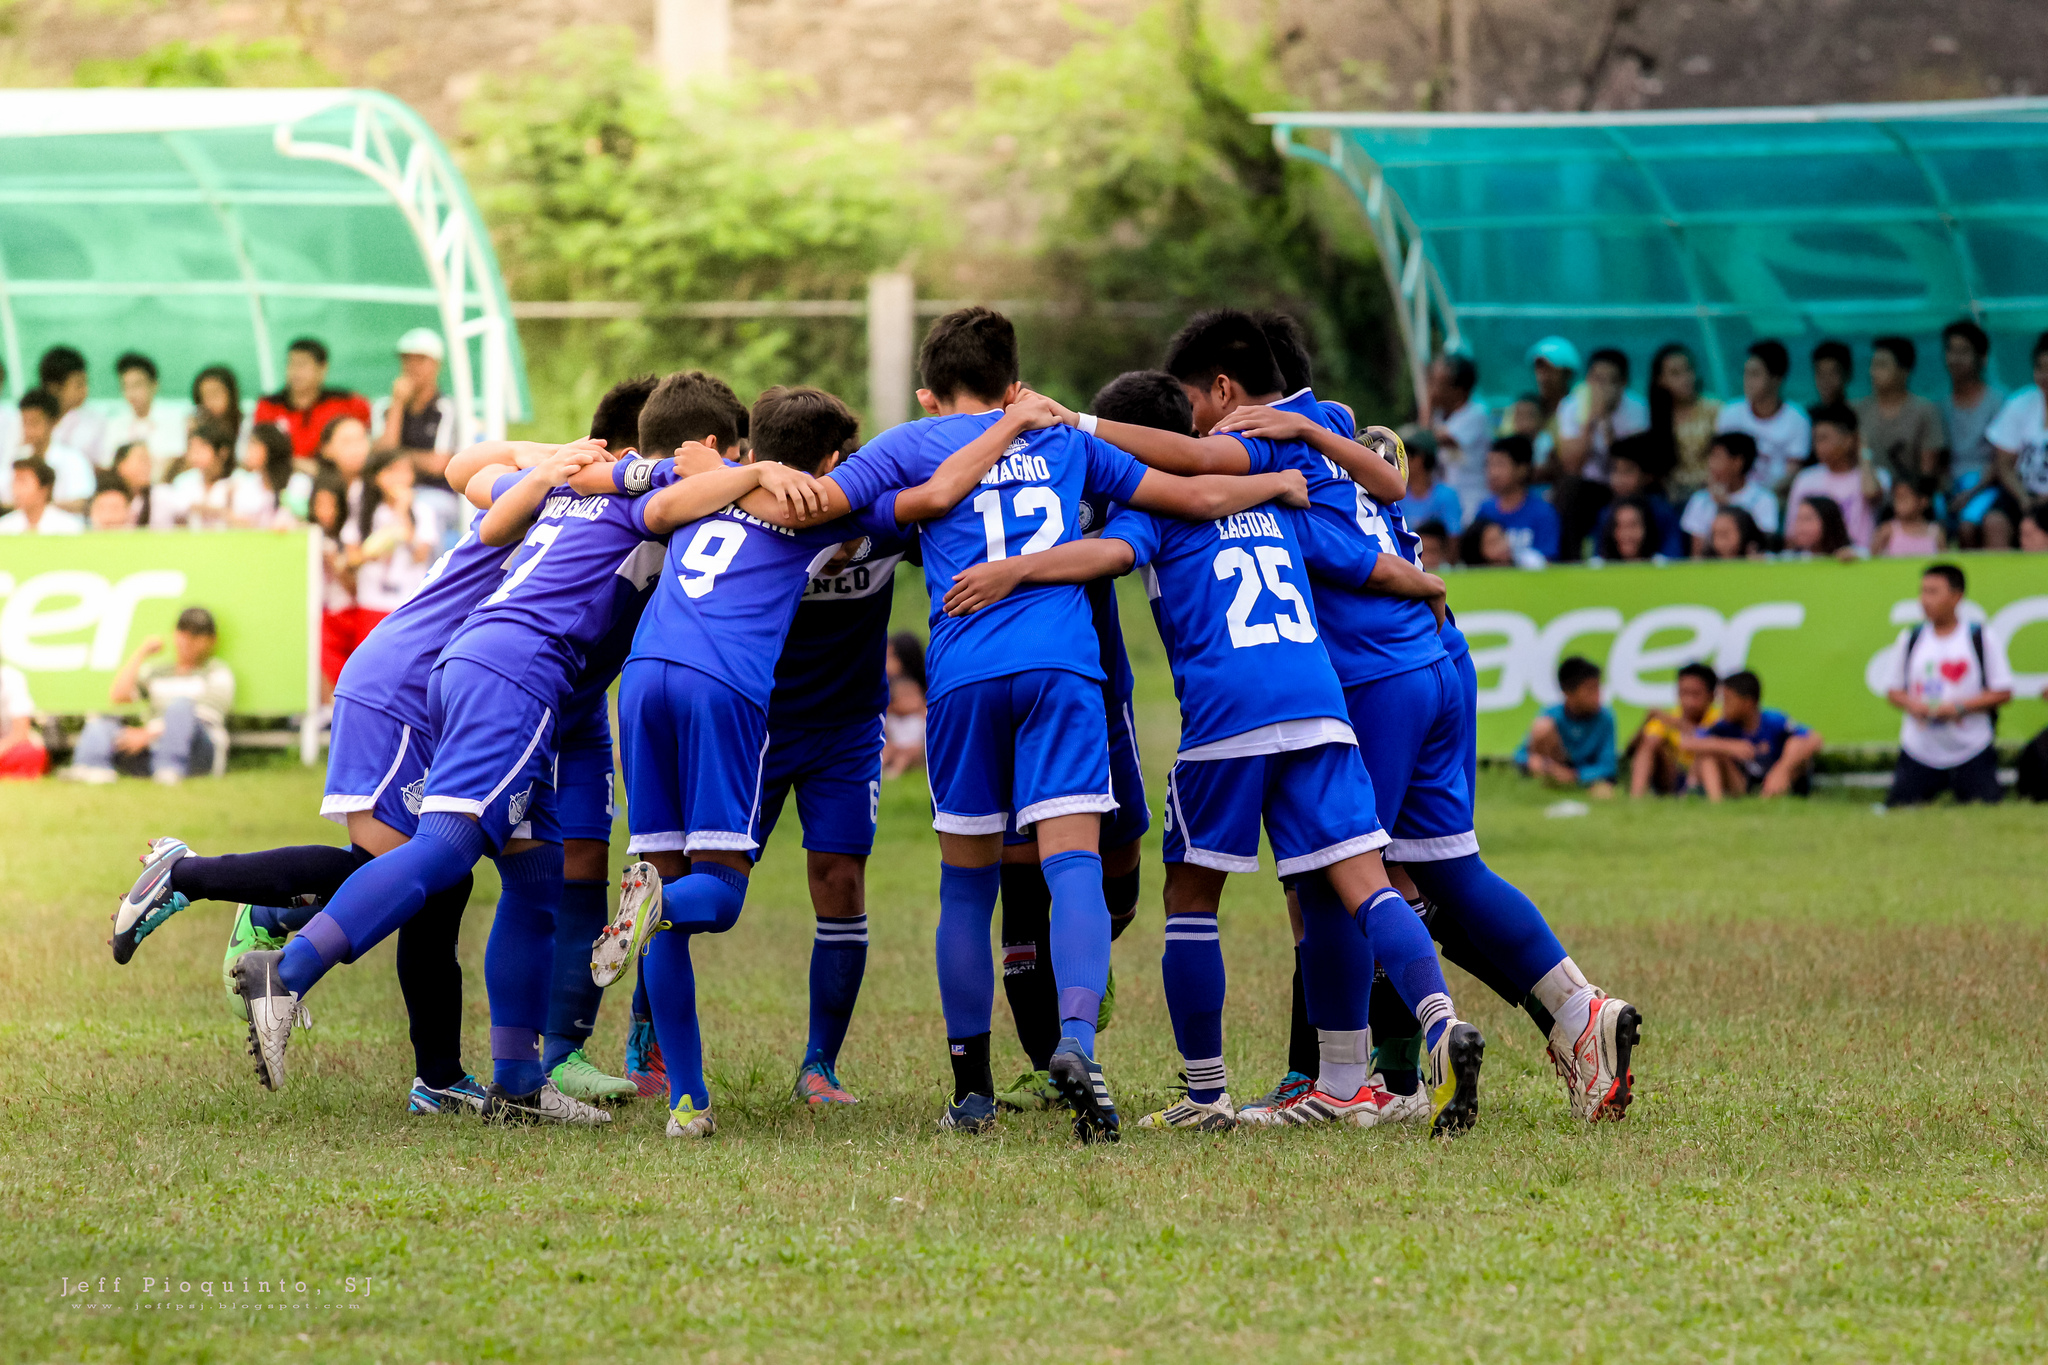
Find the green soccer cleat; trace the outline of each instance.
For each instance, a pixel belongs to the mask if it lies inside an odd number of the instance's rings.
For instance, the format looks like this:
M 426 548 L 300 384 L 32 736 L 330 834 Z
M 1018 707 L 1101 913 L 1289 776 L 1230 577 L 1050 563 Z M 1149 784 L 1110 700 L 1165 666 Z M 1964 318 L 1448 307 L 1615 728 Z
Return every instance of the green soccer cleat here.
M 637 1097 L 638 1088 L 632 1081 L 608 1075 L 590 1063 L 581 1049 L 576 1049 L 558 1063 L 548 1075 L 548 1079 L 561 1093 L 574 1099 L 594 1104 Z
M 1010 1088 L 996 1092 L 994 1099 L 999 1108 L 1017 1112 L 1050 1110 L 1064 1106 L 1064 1100 L 1047 1071 L 1035 1070 L 1022 1073 Z
M 239 906 L 232 926 L 230 939 L 223 961 L 223 981 L 230 1009 L 236 1017 L 247 1022 L 247 1002 L 238 989 L 234 976 L 234 965 L 244 954 L 255 950 L 274 951 L 284 948 L 285 941 L 251 922 L 254 905 L 244 904 Z
M 702 1138 L 712 1136 L 716 1131 L 716 1123 L 708 1104 L 704 1110 L 697 1110 L 691 1097 L 686 1094 L 672 1106 L 665 1132 L 668 1138 Z

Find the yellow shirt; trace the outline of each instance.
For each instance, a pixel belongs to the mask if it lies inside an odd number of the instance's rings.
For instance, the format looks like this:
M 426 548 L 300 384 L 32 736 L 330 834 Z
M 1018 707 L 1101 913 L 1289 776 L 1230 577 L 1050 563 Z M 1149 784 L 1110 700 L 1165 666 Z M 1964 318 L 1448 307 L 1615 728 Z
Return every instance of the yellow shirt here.
M 1670 725 L 1654 716 L 1645 721 L 1643 729 L 1644 738 L 1649 742 L 1662 744 L 1673 762 L 1682 766 L 1686 758 L 1680 748 L 1680 741 L 1688 732 L 1682 723 L 1677 726 Z M 1715 724 L 1722 717 L 1718 705 L 1710 705 L 1702 720 L 1690 731 L 1695 734 Z

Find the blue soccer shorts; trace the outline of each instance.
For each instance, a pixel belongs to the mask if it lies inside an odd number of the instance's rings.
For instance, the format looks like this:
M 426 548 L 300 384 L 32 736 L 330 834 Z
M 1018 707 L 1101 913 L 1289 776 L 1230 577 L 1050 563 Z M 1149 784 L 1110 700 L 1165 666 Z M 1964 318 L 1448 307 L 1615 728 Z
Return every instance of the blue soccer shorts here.
M 1258 871 L 1261 822 L 1274 849 L 1279 877 L 1297 876 L 1387 846 L 1388 836 L 1375 816 L 1372 786 L 1355 744 L 1331 743 L 1293 751 L 1230 758 L 1178 760 L 1169 773 L 1162 861 L 1188 863 L 1226 872 L 1243 873 Z
M 340 697 L 334 698 L 325 788 L 320 810 L 321 815 L 345 827 L 349 813 L 369 811 L 379 822 L 409 837 L 415 832 L 434 746 L 432 732 L 405 724 L 385 711 Z
M 1130 702 L 1119 702 L 1105 689 L 1109 743 L 1108 753 L 1111 791 L 1117 805 L 1103 816 L 1098 847 L 1105 851 L 1138 841 L 1150 830 L 1150 818 L 1139 750 L 1135 738 Z M 1032 843 L 1032 837 L 1019 833 L 1014 815 L 1006 827 L 1005 845 Z
M 435 750 L 425 783 L 421 814 L 445 811 L 475 816 L 495 852 L 510 838 L 547 838 L 531 818 L 553 805 L 549 792 L 554 777 L 557 716 L 549 704 L 485 666 L 460 658 L 440 663 L 429 677 L 428 710 L 436 732 Z
M 561 838 L 610 842 L 615 808 L 613 745 L 605 695 L 601 694 L 562 719 L 558 734 L 553 815 Z
M 621 674 L 619 708 L 628 809 L 629 853 L 727 851 L 751 854 L 757 850 L 761 791 L 768 742 L 765 711 L 725 683 L 699 670 L 657 659 L 631 659 Z
M 1468 651 L 1459 654 L 1452 661 L 1462 693 L 1462 712 L 1466 735 L 1463 766 L 1465 772 L 1468 797 L 1476 813 L 1478 756 L 1477 749 L 1477 707 L 1478 685 L 1476 671 Z
M 1468 691 L 1451 659 L 1439 659 L 1424 667 L 1377 679 L 1345 690 L 1346 702 L 1372 784 L 1380 822 L 1393 833 L 1385 857 L 1392 862 L 1442 861 L 1478 853 L 1468 767 L 1474 747 Z
M 762 789 L 759 839 L 764 846 L 776 825 L 789 792 L 794 788 L 805 850 L 867 857 L 872 851 L 878 818 L 883 730 L 879 715 L 836 727 L 785 730 L 770 736 Z
M 977 835 L 1003 833 L 1014 813 L 1018 830 L 1027 832 L 1038 820 L 1072 814 L 1109 812 L 1118 804 L 1111 790 L 1106 722 L 1100 682 L 1063 670 L 1045 668 L 962 685 L 930 701 L 927 720 L 927 769 L 933 795 L 934 828 L 942 833 Z

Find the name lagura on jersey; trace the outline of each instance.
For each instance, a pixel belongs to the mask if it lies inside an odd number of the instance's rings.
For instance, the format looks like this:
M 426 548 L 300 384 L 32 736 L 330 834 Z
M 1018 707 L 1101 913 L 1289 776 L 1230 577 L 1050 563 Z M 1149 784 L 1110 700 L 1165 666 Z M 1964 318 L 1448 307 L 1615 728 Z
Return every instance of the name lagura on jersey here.
M 1006 450 L 1003 456 L 979 481 L 985 486 L 1017 481 L 1026 482 L 1048 482 L 1051 477 L 1048 463 L 1045 457 L 1026 453 L 1024 438 L 1018 437 Z
M 1251 538 L 1283 539 L 1283 534 L 1277 519 L 1271 512 L 1252 510 L 1231 515 L 1215 522 L 1220 540 Z
M 579 497 L 568 495 L 556 495 L 549 497 L 540 514 L 540 519 L 571 518 L 595 521 L 601 517 L 610 498 L 602 494 Z

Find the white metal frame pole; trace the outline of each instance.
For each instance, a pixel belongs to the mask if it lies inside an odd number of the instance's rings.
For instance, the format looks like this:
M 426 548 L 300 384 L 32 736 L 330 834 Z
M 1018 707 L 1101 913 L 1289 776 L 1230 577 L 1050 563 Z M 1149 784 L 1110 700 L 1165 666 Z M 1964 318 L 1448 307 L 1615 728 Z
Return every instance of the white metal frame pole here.
M 887 429 L 908 420 L 913 381 L 915 337 L 915 287 L 912 275 L 903 271 L 877 273 L 869 277 L 867 319 L 870 433 Z
M 674 91 L 697 79 L 724 79 L 729 75 L 731 46 L 731 0 L 655 0 L 655 59 L 666 84 Z

